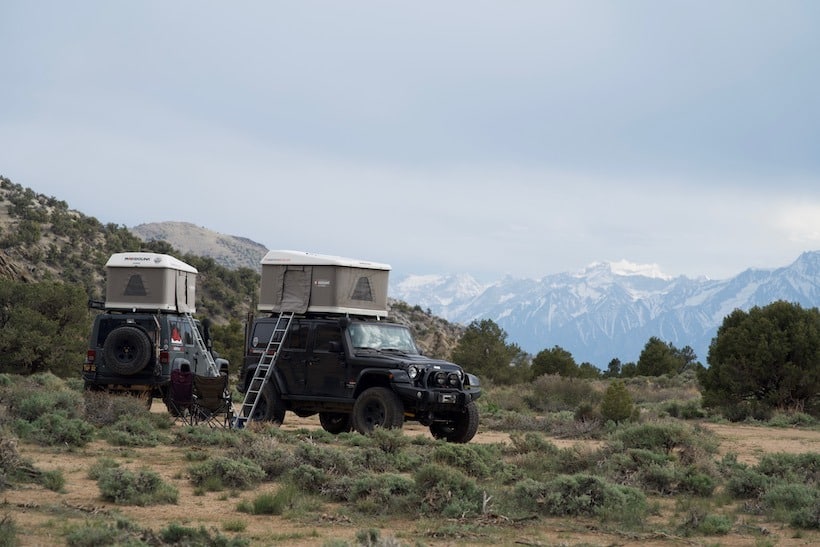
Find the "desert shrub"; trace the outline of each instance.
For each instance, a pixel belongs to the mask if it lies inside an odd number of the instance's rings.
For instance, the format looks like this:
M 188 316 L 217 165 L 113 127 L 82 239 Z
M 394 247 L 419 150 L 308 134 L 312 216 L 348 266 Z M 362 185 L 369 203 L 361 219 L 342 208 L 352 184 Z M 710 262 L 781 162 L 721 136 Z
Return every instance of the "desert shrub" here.
M 293 484 L 287 483 L 279 488 L 275 493 L 266 492 L 257 496 L 250 502 L 246 501 L 241 502 L 237 508 L 239 511 L 257 515 L 282 515 L 286 509 L 292 507 L 294 500 L 298 494 L 298 490 Z
M 145 416 L 134 417 L 136 416 L 123 415 L 113 424 L 105 428 L 102 434 L 110 444 L 117 446 L 148 447 L 153 447 L 168 441 L 167 437 L 158 432 L 156 426 L 149 417 Z
M 110 468 L 102 471 L 97 481 L 103 499 L 122 505 L 135 505 L 142 506 L 159 504 L 176 503 L 178 498 L 178 492 L 176 488 L 164 482 L 158 474 L 149 469 L 141 469 L 135 472 L 119 468 Z
M 207 446 L 225 448 L 235 448 L 251 442 L 254 437 L 254 434 L 245 430 L 230 430 L 218 428 L 214 428 L 191 426 L 179 428 L 174 431 L 175 443 L 195 447 Z
M 90 480 L 97 480 L 108 470 L 119 467 L 120 464 L 113 459 L 108 457 L 102 457 L 89 467 L 87 475 Z
M 678 492 L 683 493 L 690 494 L 701 497 L 708 497 L 712 495 L 717 486 L 717 482 L 715 478 L 709 474 L 695 469 L 690 468 L 685 471 L 679 482 Z
M 468 514 L 478 514 L 481 508 L 482 496 L 475 481 L 456 469 L 446 467 L 436 464 L 427 464 L 420 468 L 414 475 L 415 491 L 422 500 L 422 513 L 429 515 L 439 515 L 445 517 L 458 517 Z
M 349 500 L 351 490 L 354 479 L 348 476 L 341 476 L 331 475 L 328 471 L 306 464 L 301 464 L 296 467 L 287 475 L 286 480 L 294 484 L 303 492 L 321 495 L 332 501 L 340 502 Z
M 530 409 L 540 412 L 552 412 L 564 410 L 573 411 L 581 404 L 585 402 L 596 404 L 601 400 L 601 394 L 593 386 L 591 382 L 580 379 L 563 377 L 557 374 L 540 376 L 531 383 L 531 392 L 524 395 L 524 401 Z
M 249 443 L 236 446 L 232 451 L 233 458 L 244 458 L 257 464 L 265 473 L 266 480 L 272 480 L 284 474 L 295 466 L 296 459 L 291 450 L 285 447 L 274 438 L 262 436 L 256 436 Z
M 137 545 L 143 533 L 140 529 L 124 518 L 116 517 L 115 522 L 91 521 L 87 522 L 82 525 L 70 527 L 66 536 L 66 544 L 70 547 L 107 547 L 111 545 Z
M 686 538 L 695 535 L 712 536 L 715 535 L 726 535 L 731 531 L 733 524 L 732 519 L 724 515 L 718 515 L 710 513 L 710 507 L 704 502 L 687 499 L 679 502 L 679 509 L 683 514 L 683 519 L 678 528 L 678 533 Z
M 415 491 L 415 484 L 413 480 L 397 474 L 383 473 L 366 475 L 355 480 L 352 484 L 349 497 L 357 511 L 367 515 L 414 514 L 418 511 L 419 499 Z
M 82 416 L 82 396 L 76 392 L 63 389 L 59 389 L 55 391 L 50 391 L 40 388 L 32 390 L 26 389 L 12 390 L 9 407 L 11 416 L 27 421 L 32 422 L 45 415 L 59 413 L 68 418 L 78 418 Z
M 496 413 L 500 410 L 520 413 L 528 411 L 530 409 L 525 400 L 524 392 L 519 384 L 514 386 L 494 386 L 490 390 L 477 401 L 482 411 L 482 416 L 486 413 Z
M 198 528 L 186 527 L 176 523 L 172 523 L 166 528 L 160 531 L 160 537 L 165 544 L 185 546 L 222 547 L 244 547 L 250 544 L 249 540 L 237 537 L 232 538 L 228 538 L 216 532 L 214 536 L 202 526 Z
M 220 456 L 189 467 L 190 480 L 196 486 L 201 486 L 207 484 L 210 490 L 220 490 L 224 487 L 246 489 L 254 486 L 265 478 L 266 473 L 258 464 L 244 457 L 234 459 Z
M 516 454 L 522 454 L 534 452 L 547 456 L 557 454 L 559 450 L 557 446 L 551 441 L 542 435 L 531 432 L 511 432 L 510 437 L 511 444 L 506 450 L 511 453 Z
M 781 412 L 777 412 L 769 419 L 768 424 L 773 427 L 814 427 L 818 424 L 818 420 L 809 414 L 800 412 L 791 412 L 785 413 Z
M 713 435 L 700 428 L 694 428 L 684 423 L 676 422 L 658 422 L 654 423 L 639 424 L 620 429 L 613 434 L 613 438 L 623 443 L 626 448 L 637 448 L 670 454 L 675 453 L 714 453 L 717 449 L 717 444 Z
M 706 412 L 700 407 L 700 401 L 692 399 L 687 401 L 670 401 L 663 404 L 662 408 L 670 417 L 691 420 L 704 418 L 706 416 Z
M 97 426 L 105 426 L 113 424 L 122 417 L 139 418 L 151 414 L 146 408 L 144 402 L 135 397 L 113 394 L 101 391 L 85 391 L 83 398 L 84 406 L 83 414 L 86 420 Z
M 10 515 L 4 515 L 0 520 L 0 545 L 13 547 L 19 544 L 17 533 L 18 532 L 16 523 Z
M 594 404 L 588 402 L 584 402 L 579 405 L 574 414 L 574 418 L 576 421 L 585 422 L 602 421 L 603 417 L 601 413 Z
M 386 453 L 393 454 L 399 453 L 409 442 L 408 438 L 398 429 L 393 429 L 377 428 L 368 436 L 377 447 Z
M 297 462 L 301 464 L 306 464 L 324 470 L 333 475 L 349 475 L 353 474 L 356 468 L 348 454 L 344 451 L 334 447 L 302 443 L 295 449 L 294 456 Z
M 814 452 L 799 454 L 779 453 L 767 454 L 763 456 L 757 466 L 757 470 L 767 476 L 787 482 L 810 485 L 815 487 L 820 486 L 820 453 Z
M 499 447 L 491 445 L 467 444 L 458 444 L 441 442 L 435 449 L 432 456 L 433 461 L 460 469 L 469 476 L 480 478 L 485 478 L 500 471 L 503 467 L 501 459 L 501 451 Z
M 808 529 L 812 529 L 816 530 L 820 529 L 820 504 L 814 504 L 816 505 L 795 509 L 790 516 L 789 524 L 797 528 Z
M 820 504 L 820 492 L 815 488 L 802 484 L 778 484 L 773 486 L 764 493 L 761 500 L 767 513 L 784 522 L 789 522 L 793 520 L 793 514 L 806 508 L 817 508 Z
M 40 472 L 37 482 L 45 488 L 55 492 L 62 492 L 64 488 L 66 481 L 64 474 L 60 469 Z
M 31 423 L 19 419 L 14 422 L 15 430 L 20 438 L 45 446 L 83 447 L 93 439 L 94 427 L 83 420 L 69 417 L 61 413 L 43 414 Z
M 772 482 L 771 478 L 760 472 L 747 466 L 735 466 L 728 472 L 728 476 L 726 482 L 726 490 L 731 496 L 741 499 L 755 499 L 760 498 L 769 487 Z
M 515 489 L 515 497 L 520 507 L 526 510 L 535 509 L 542 514 L 552 516 L 595 516 L 605 520 L 613 520 L 625 523 L 636 523 L 641 521 L 649 510 L 645 496 L 639 491 L 633 488 L 610 484 L 598 477 L 587 475 L 561 475 L 547 482 L 540 482 L 529 479 L 525 479 L 519 483 Z
M 604 393 L 601 403 L 601 415 L 604 420 L 609 420 L 618 423 L 629 419 L 633 412 L 634 407 L 632 398 L 623 381 L 617 380 L 613 380 Z

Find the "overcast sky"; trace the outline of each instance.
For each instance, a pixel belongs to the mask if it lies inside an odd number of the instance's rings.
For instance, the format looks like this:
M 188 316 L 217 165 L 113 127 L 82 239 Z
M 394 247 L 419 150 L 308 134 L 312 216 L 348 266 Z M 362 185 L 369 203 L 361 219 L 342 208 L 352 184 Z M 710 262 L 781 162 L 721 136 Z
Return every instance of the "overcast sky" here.
M 293 249 L 387 262 L 396 274 L 469 273 L 484 281 L 579 270 L 595 260 L 652 263 L 669 275 L 729 277 L 749 267 L 773 268 L 790 264 L 801 252 L 820 248 L 820 1 L 444 1 L 139 1 L 135 2 L 4 0 L 0 4 L 0 174 L 105 222 L 129 226 L 156 221 L 187 221 L 226 234 L 247 237 L 272 249 Z

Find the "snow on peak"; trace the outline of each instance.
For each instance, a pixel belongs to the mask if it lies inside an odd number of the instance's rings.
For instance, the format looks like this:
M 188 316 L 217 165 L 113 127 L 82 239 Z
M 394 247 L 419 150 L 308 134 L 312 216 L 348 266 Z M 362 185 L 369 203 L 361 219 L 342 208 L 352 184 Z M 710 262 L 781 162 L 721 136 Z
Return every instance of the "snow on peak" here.
M 623 259 L 617 262 L 608 263 L 613 274 L 625 276 L 641 276 L 658 279 L 669 280 L 673 277 L 663 273 L 657 264 L 637 264 Z
M 593 271 L 605 272 L 609 272 L 614 275 L 623 276 L 641 276 L 655 279 L 670 280 L 674 277 L 663 273 L 657 264 L 638 264 L 623 259 L 616 262 L 595 262 L 587 266 L 584 270 L 581 275 L 586 275 Z

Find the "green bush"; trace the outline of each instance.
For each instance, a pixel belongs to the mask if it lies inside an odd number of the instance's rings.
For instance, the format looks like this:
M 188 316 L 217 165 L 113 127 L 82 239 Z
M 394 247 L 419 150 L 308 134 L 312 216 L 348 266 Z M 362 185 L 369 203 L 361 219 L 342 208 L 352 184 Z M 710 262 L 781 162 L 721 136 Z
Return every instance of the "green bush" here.
M 623 381 L 619 380 L 613 380 L 604 393 L 601 403 L 601 414 L 604 420 L 610 420 L 617 423 L 622 422 L 630 418 L 633 412 L 634 407 L 632 398 Z
M 15 522 L 10 515 L 4 515 L 0 520 L 0 545 L 11 547 L 13 547 L 19 544 L 17 536 L 18 530 Z
M 216 532 L 215 538 L 203 527 L 196 528 L 186 527 L 176 523 L 173 523 L 159 533 L 160 537 L 165 544 L 185 546 L 228 547 L 244 547 L 250 544 L 249 540 L 237 537 L 233 538 L 228 538 Z
M 153 471 L 148 469 L 141 469 L 135 472 L 118 468 L 109 468 L 102 471 L 97 481 L 103 499 L 122 505 L 135 505 L 142 506 L 160 504 L 176 503 L 178 498 L 178 492 L 176 488 L 162 481 L 161 477 Z
M 153 421 L 147 416 L 138 417 L 123 415 L 113 424 L 106 427 L 103 431 L 103 435 L 109 443 L 115 446 L 148 447 L 153 447 L 168 441 L 166 436 L 159 433 Z
M 83 405 L 82 396 L 76 392 L 63 389 L 59 389 L 55 391 L 42 389 L 42 387 L 35 387 L 34 391 L 27 389 L 13 390 L 9 407 L 11 416 L 32 422 L 48 414 L 60 413 L 67 418 L 79 418 L 83 415 L 82 411 Z
M 103 522 L 88 522 L 80 526 L 72 526 L 66 536 L 66 544 L 70 547 L 107 547 L 111 545 L 137 545 L 144 533 L 127 520 L 117 517 L 115 523 Z
M 86 391 L 83 398 L 84 402 L 84 409 L 83 414 L 87 421 L 97 426 L 104 426 L 111 425 L 124 418 L 135 419 L 140 419 L 151 415 L 143 401 L 135 397 L 124 395 L 113 394 L 101 391 Z
M 820 507 L 820 493 L 816 488 L 802 484 L 776 484 L 766 491 L 762 497 L 762 501 L 766 511 L 777 519 L 784 522 L 803 521 L 806 509 L 817 511 L 817 507 Z M 796 512 L 800 512 L 800 516 L 796 518 Z
M 250 502 L 241 502 L 237 509 L 240 511 L 256 515 L 282 515 L 286 509 L 291 508 L 298 493 L 297 487 L 289 483 L 285 483 L 274 493 L 264 493 L 257 496 Z
M 218 490 L 225 487 L 245 489 L 253 487 L 265 478 L 266 473 L 258 464 L 244 457 L 233 459 L 225 457 L 217 457 L 189 467 L 190 480 L 194 485 L 199 486 L 207 483 L 210 490 Z
M 232 450 L 233 459 L 246 459 L 255 463 L 264 471 L 266 480 L 272 480 L 284 474 L 295 467 L 296 459 L 291 450 L 285 447 L 276 439 L 265 436 L 256 436 L 249 443 L 239 445 Z
M 417 513 L 420 499 L 416 493 L 414 481 L 401 475 L 386 473 L 368 475 L 355 479 L 351 487 L 349 498 L 360 513 L 371 515 L 411 515 Z
M 481 511 L 482 495 L 475 481 L 457 470 L 436 464 L 427 464 L 422 467 L 414 474 L 415 488 L 416 494 L 424 501 L 421 510 L 424 514 L 432 516 L 440 515 L 447 518 L 460 517 L 466 514 L 477 514 Z
M 55 446 L 82 447 L 92 440 L 94 432 L 94 427 L 81 419 L 69 418 L 62 414 L 56 413 L 42 415 L 31 423 L 18 419 L 14 424 L 15 430 L 20 438 L 34 442 L 44 446 Z
M 181 428 L 177 428 L 174 432 L 176 444 L 197 447 L 208 446 L 224 448 L 235 448 L 247 443 L 253 438 L 251 433 L 245 429 L 239 430 L 231 430 L 219 428 L 213 428 L 192 426 Z
M 595 516 L 605 520 L 613 520 L 625 523 L 639 523 L 648 513 L 648 506 L 645 496 L 639 491 L 633 488 L 610 484 L 597 477 L 588 475 L 561 475 L 547 482 L 538 482 L 531 479 L 524 479 L 515 487 L 515 498 L 522 509 L 529 510 L 535 509 L 542 514 L 552 516 Z

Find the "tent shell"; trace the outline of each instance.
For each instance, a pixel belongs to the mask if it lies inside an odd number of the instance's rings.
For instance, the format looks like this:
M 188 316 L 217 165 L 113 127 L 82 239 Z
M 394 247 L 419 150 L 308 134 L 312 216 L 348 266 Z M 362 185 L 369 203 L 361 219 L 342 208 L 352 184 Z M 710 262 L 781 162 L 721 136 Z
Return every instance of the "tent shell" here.
M 170 255 L 142 252 L 114 253 L 106 263 L 106 289 L 105 308 L 109 310 L 136 310 L 166 311 L 182 313 L 195 313 L 196 279 L 198 270 Z
M 262 272 L 258 310 L 265 312 L 278 312 L 344 314 L 387 317 L 387 298 L 389 265 L 349 258 L 286 250 L 272 250 L 261 259 Z

